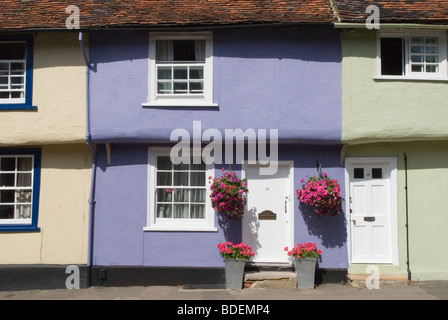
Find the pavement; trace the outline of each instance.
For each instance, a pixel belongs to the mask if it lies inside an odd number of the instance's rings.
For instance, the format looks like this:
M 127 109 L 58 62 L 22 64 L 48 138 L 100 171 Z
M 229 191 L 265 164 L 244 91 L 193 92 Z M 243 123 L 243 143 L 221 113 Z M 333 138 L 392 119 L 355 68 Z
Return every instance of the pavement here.
M 255 285 L 239 290 L 192 287 L 157 286 L 105 287 L 91 287 L 84 289 L 29 290 L 15 291 L 0 291 L 0 300 L 136 300 L 177 301 L 177 303 L 188 301 L 199 301 L 204 300 L 231 303 L 238 301 L 262 301 L 269 303 L 275 303 L 275 301 L 308 300 L 448 300 L 448 281 L 419 281 L 390 285 L 381 285 L 378 289 L 361 286 L 354 286 L 348 283 L 329 283 L 320 285 L 311 290 L 301 290 L 289 286 Z

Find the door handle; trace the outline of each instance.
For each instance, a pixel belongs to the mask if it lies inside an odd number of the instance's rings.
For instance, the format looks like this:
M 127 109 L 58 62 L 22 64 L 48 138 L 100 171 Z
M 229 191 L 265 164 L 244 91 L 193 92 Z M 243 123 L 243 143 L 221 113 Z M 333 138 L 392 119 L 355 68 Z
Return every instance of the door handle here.
M 352 221 L 355 225 L 356 224 L 356 220 L 354 219 L 352 219 Z

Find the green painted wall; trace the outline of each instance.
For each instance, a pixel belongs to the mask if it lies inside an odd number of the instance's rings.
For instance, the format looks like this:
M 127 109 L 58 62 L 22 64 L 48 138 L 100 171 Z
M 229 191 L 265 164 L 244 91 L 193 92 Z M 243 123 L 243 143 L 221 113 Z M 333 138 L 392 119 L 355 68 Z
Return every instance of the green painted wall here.
M 346 157 L 397 157 L 397 186 L 399 266 L 395 269 L 387 266 L 380 268 L 381 273 L 400 273 L 406 276 L 406 250 L 407 246 L 405 221 L 406 211 L 405 172 L 404 152 L 407 156 L 408 168 L 407 172 L 408 186 L 408 206 L 410 267 L 413 280 L 448 280 L 448 149 L 448 141 L 410 142 L 380 143 L 348 146 Z M 353 273 L 362 273 L 366 266 L 359 266 L 352 269 Z
M 377 62 L 376 58 L 377 46 L 377 32 L 364 29 L 347 31 L 341 31 L 342 53 L 342 139 L 345 143 L 354 144 L 370 142 L 391 141 L 403 141 L 441 139 L 448 138 L 448 127 L 446 119 L 448 119 L 448 82 L 438 81 L 394 80 L 375 80 L 374 78 L 377 74 Z

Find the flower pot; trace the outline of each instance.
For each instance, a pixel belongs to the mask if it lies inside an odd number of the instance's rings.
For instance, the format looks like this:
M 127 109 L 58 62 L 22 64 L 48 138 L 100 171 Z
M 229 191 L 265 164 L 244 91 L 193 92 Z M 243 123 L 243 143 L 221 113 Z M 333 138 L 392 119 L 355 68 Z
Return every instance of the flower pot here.
M 225 259 L 225 269 L 226 285 L 226 289 L 235 290 L 241 290 L 243 285 L 244 269 L 246 261 L 242 259 Z
M 317 258 L 294 258 L 294 264 L 295 270 L 297 277 L 297 289 L 314 289 L 315 277 L 315 273 Z

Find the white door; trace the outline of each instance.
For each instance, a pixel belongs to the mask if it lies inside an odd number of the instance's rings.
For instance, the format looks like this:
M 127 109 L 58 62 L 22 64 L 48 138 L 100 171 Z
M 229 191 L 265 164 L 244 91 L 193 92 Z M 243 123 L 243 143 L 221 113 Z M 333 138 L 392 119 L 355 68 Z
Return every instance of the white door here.
M 244 170 L 248 185 L 247 205 L 243 220 L 242 228 L 243 232 L 243 242 L 251 246 L 256 256 L 251 260 L 256 263 L 288 263 L 288 257 L 283 247 L 291 246 L 292 222 L 291 196 L 292 184 L 292 164 L 279 162 L 278 169 L 275 175 L 260 175 L 259 171 L 260 165 L 245 165 Z
M 393 190 L 394 168 L 392 161 L 379 161 L 375 162 L 372 158 L 364 161 L 355 160 L 351 161 L 347 167 L 349 179 L 349 210 L 351 263 L 393 263 L 394 241 L 393 223 L 395 212 L 393 205 L 395 202 Z

